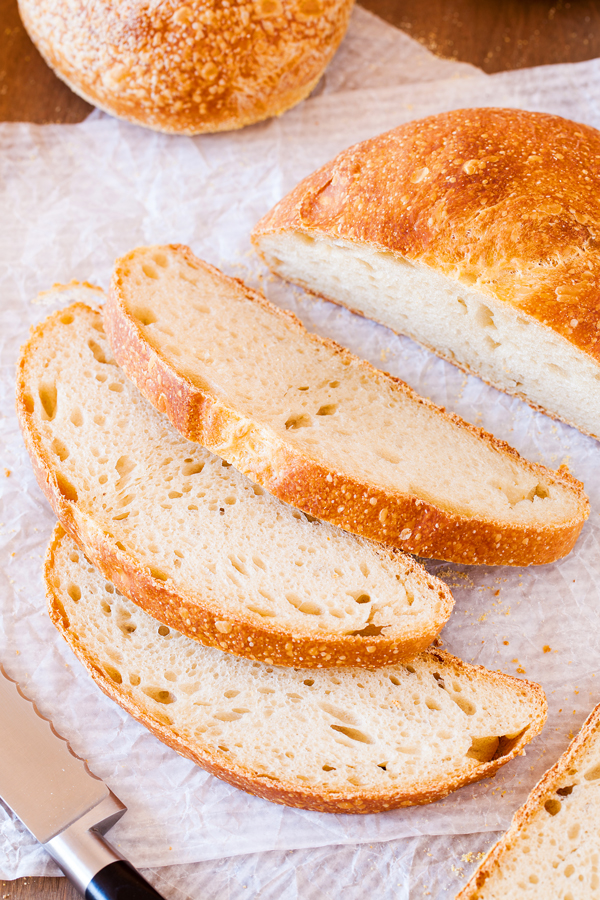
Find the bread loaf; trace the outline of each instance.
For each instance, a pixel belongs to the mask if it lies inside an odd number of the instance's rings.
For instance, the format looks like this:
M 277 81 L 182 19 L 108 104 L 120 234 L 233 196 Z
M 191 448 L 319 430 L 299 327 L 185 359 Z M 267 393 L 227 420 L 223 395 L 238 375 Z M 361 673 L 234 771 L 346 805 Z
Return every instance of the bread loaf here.
M 216 0 L 166 0 L 157 4 L 136 0 L 18 0 L 21 16 L 29 35 L 49 65 L 81 97 L 113 115 L 159 131 L 192 134 L 235 129 L 280 114 L 310 94 L 346 31 L 353 0 L 239 0 L 227 4 Z
M 525 897 L 537 900 L 552 898 L 563 900 L 590 900 L 600 894 L 598 837 L 600 830 L 600 706 L 596 706 L 579 733 L 555 765 L 549 769 L 533 790 L 523 807 L 516 812 L 510 828 L 501 840 L 490 851 L 456 900 L 520 900 Z
M 22 353 L 18 383 L 18 409 L 24 436 L 40 485 L 66 529 L 117 587 L 162 622 L 202 642 L 246 657 L 292 666 L 379 665 L 409 656 L 428 646 L 449 617 L 453 602 L 448 588 L 407 557 L 322 524 L 281 503 L 210 452 L 185 440 L 150 406 L 116 366 L 102 329 L 101 315 L 80 303 L 57 312 L 37 328 Z M 83 297 L 95 292 L 80 289 Z
M 253 663 L 199 644 L 163 626 L 120 594 L 87 561 L 77 546 L 57 527 L 47 555 L 46 572 L 50 617 L 101 689 L 170 746 L 219 777 L 251 793 L 278 803 L 326 812 L 369 813 L 436 800 L 463 785 L 492 775 L 519 752 L 541 730 L 546 716 L 546 700 L 539 685 L 469 665 L 439 650 L 426 651 L 405 664 L 378 669 L 296 670 Z
M 188 248 L 172 246 L 138 249 L 117 261 L 104 314 L 106 331 L 117 360 L 142 393 L 188 438 L 208 447 L 284 501 L 347 530 L 425 556 L 465 563 L 523 565 L 547 563 L 569 552 L 589 511 L 581 485 L 569 476 L 525 461 L 511 447 L 415 395 L 405 384 L 356 357 L 333 342 L 307 332 L 294 316 L 270 304 L 265 298 L 196 258 Z
M 468 372 L 597 438 L 600 432 L 600 131 L 555 116 L 512 109 L 465 109 L 412 122 L 350 148 L 302 182 L 257 224 L 253 241 L 266 264 L 278 275 L 407 335 Z

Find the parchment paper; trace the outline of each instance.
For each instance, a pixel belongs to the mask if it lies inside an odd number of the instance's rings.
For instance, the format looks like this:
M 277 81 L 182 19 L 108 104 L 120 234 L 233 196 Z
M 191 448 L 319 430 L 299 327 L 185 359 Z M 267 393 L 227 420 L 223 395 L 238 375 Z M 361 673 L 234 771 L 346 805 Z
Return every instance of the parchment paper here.
M 551 111 L 600 127 L 600 61 L 486 76 L 471 67 L 435 59 L 408 37 L 357 8 L 347 42 L 316 95 L 279 119 L 232 134 L 186 138 L 157 135 L 96 113 L 79 126 L 0 125 L 0 447 L 0 660 L 79 753 L 130 808 L 111 837 L 136 866 L 164 866 L 220 859 L 219 867 L 172 868 L 156 874 L 176 897 L 211 871 L 221 872 L 213 897 L 240 896 L 231 886 L 251 872 L 256 895 L 290 897 L 340 896 L 309 874 L 317 860 L 331 860 L 332 871 L 355 871 L 357 886 L 373 865 L 416 890 L 425 872 L 433 871 L 427 848 L 433 834 L 441 857 L 454 854 L 451 836 L 472 834 L 472 846 L 488 839 L 472 833 L 504 829 L 540 774 L 555 760 L 600 697 L 597 677 L 600 643 L 598 600 L 600 485 L 600 444 L 465 375 L 403 337 L 276 281 L 263 270 L 251 250 L 248 235 L 256 220 L 300 179 L 348 145 L 415 117 L 462 106 L 503 105 Z M 35 483 L 14 416 L 14 363 L 30 324 L 44 317 L 51 308 L 31 299 L 54 282 L 84 279 L 107 287 L 114 257 L 139 244 L 178 241 L 190 244 L 197 254 L 266 291 L 271 300 L 298 313 L 309 328 L 330 336 L 411 384 L 417 391 L 509 441 L 525 456 L 556 468 L 563 461 L 585 483 L 593 509 L 574 553 L 558 564 L 532 569 L 465 567 L 429 562 L 428 568 L 448 581 L 458 602 L 442 638 L 448 649 L 462 658 L 541 682 L 549 695 L 550 717 L 542 736 L 493 780 L 457 792 L 439 804 L 371 816 L 334 816 L 281 808 L 243 793 L 211 777 L 165 747 L 99 692 L 61 641 L 46 616 L 40 566 L 54 518 Z M 0 807 L 0 878 L 56 872 L 17 820 Z M 435 896 L 446 896 L 447 864 L 441 864 Z M 289 873 L 305 871 L 306 889 Z M 346 844 L 345 849 L 304 850 Z M 270 881 L 275 866 L 282 881 Z

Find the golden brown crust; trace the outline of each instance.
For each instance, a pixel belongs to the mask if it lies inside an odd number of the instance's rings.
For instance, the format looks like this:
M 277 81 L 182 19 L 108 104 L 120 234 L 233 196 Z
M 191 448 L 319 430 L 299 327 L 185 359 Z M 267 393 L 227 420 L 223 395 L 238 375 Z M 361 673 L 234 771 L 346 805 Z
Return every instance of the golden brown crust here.
M 402 381 L 376 369 L 364 360 L 359 363 L 370 378 L 385 381 L 387 385 L 476 436 L 497 452 L 509 455 L 538 477 L 570 488 L 577 499 L 577 514 L 561 525 L 541 526 L 513 525 L 470 517 L 398 491 L 392 494 L 367 480 L 361 481 L 343 472 L 330 470 L 320 462 L 278 437 L 271 430 L 247 419 L 188 377 L 177 373 L 159 350 L 149 345 L 137 321 L 128 313 L 123 296 L 123 269 L 130 255 L 117 262 L 104 312 L 105 329 L 117 361 L 146 398 L 166 414 L 182 435 L 207 447 L 285 502 L 351 532 L 423 557 L 433 557 L 461 563 L 524 566 L 552 562 L 571 551 L 590 509 L 582 484 L 564 472 L 556 473 L 525 460 L 506 443 L 420 397 Z M 273 316 L 285 317 L 288 328 L 302 331 L 304 337 L 356 362 L 354 355 L 334 342 L 306 332 L 296 317 L 275 307 L 261 295 L 196 258 L 188 247 L 173 245 L 168 249 L 181 255 L 188 265 L 205 270 L 231 284 L 237 293 L 241 287 L 248 301 L 268 309 Z
M 61 531 L 59 526 L 55 531 L 46 556 L 45 573 L 50 618 L 101 690 L 157 736 L 160 740 L 214 775 L 245 791 L 279 804 L 323 812 L 368 814 L 406 806 L 426 804 L 443 798 L 456 789 L 494 775 L 500 767 L 517 755 L 522 755 L 524 746 L 540 732 L 546 719 L 547 705 L 543 689 L 537 684 L 467 664 L 441 650 L 428 650 L 421 655 L 432 657 L 436 662 L 453 665 L 456 671 L 472 673 L 484 672 L 487 680 L 529 692 L 536 713 L 530 725 L 504 755 L 475 767 L 471 765 L 462 772 L 442 783 L 434 781 L 416 787 L 410 792 L 381 791 L 377 794 L 358 788 L 346 791 L 332 791 L 326 795 L 297 783 L 275 778 L 239 765 L 201 744 L 199 735 L 196 745 L 192 746 L 171 728 L 142 709 L 130 695 L 126 684 L 118 685 L 107 676 L 100 662 L 91 658 L 70 625 L 53 580 L 55 550 L 61 538 Z
M 280 114 L 309 95 L 338 46 L 347 28 L 353 0 L 238 0 L 233 4 L 217 0 L 169 0 L 154 5 L 138 0 L 72 0 L 19 0 L 20 13 L 27 31 L 50 66 L 76 93 L 109 113 L 159 131 L 189 134 L 235 129 Z
M 266 234 L 290 229 L 352 241 L 394 252 L 411 261 L 436 270 L 533 317 L 592 358 L 600 362 L 600 131 L 556 116 L 510 109 L 465 109 L 411 122 L 342 152 L 334 160 L 304 180 L 256 225 L 252 236 L 255 243 Z
M 368 637 L 346 634 L 320 636 L 308 630 L 303 633 L 296 626 L 294 635 L 283 625 L 266 618 L 259 621 L 240 611 L 235 615 L 219 606 L 218 598 L 181 595 L 125 550 L 114 536 L 78 504 L 76 488 L 62 476 L 50 454 L 45 451 L 43 439 L 36 427 L 33 402 L 29 394 L 26 366 L 36 357 L 38 345 L 57 319 L 77 311 L 100 322 L 100 314 L 79 302 L 53 314 L 36 328 L 22 349 L 17 372 L 16 406 L 23 436 L 37 481 L 64 529 L 90 559 L 120 591 L 156 619 L 203 644 L 250 659 L 281 666 L 311 668 L 342 666 L 377 667 L 409 658 L 427 647 L 448 619 L 454 602 L 450 591 L 444 583 L 431 576 L 416 563 L 409 559 L 402 561 L 408 572 L 416 572 L 424 590 L 426 585 L 440 602 L 440 608 L 436 623 L 426 633 L 414 626 L 401 639 L 384 634 Z M 382 547 L 377 549 L 381 556 L 389 559 L 397 555 L 395 551 Z
M 502 859 L 520 838 L 521 833 L 545 804 L 547 800 L 556 799 L 556 789 L 569 773 L 569 769 L 576 767 L 581 761 L 600 726 L 600 704 L 593 709 L 579 732 L 559 759 L 542 777 L 533 789 L 524 805 L 515 813 L 510 828 L 486 856 L 467 884 L 456 896 L 456 900 L 478 900 L 481 890 L 490 876 L 502 863 Z

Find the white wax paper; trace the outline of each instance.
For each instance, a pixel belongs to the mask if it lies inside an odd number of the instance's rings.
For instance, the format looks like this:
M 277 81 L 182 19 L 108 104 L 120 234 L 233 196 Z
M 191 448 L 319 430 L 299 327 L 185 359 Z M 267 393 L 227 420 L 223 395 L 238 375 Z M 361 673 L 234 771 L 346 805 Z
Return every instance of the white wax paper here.
M 408 37 L 357 8 L 347 40 L 315 95 L 281 118 L 231 134 L 186 138 L 157 135 L 96 113 L 79 126 L 0 125 L 0 537 L 0 660 L 77 751 L 130 808 L 110 836 L 137 866 L 170 866 L 154 875 L 168 896 L 279 896 L 286 899 L 339 896 L 332 886 L 345 871 L 349 895 L 360 897 L 372 870 L 384 879 L 389 896 L 406 896 L 435 880 L 434 896 L 451 896 L 470 863 L 459 864 L 466 834 L 477 849 L 489 840 L 473 833 L 504 829 L 538 777 L 560 754 L 600 696 L 596 676 L 599 647 L 600 444 L 465 375 L 411 342 L 342 309 L 309 297 L 267 275 L 250 249 L 249 233 L 256 220 L 300 179 L 348 145 L 415 117 L 462 106 L 503 105 L 551 111 L 600 127 L 600 61 L 485 76 L 472 67 L 435 59 Z M 534 569 L 466 567 L 430 562 L 428 568 L 448 581 L 456 598 L 456 609 L 442 636 L 446 647 L 460 657 L 541 682 L 549 695 L 550 717 L 542 736 L 493 780 L 458 791 L 439 804 L 369 816 L 335 816 L 282 808 L 245 794 L 212 777 L 170 751 L 98 691 L 56 633 L 46 615 L 40 566 L 54 519 L 33 478 L 14 415 L 14 363 L 30 324 L 43 318 L 52 307 L 32 298 L 55 282 L 84 279 L 107 287 L 114 258 L 140 243 L 187 242 L 199 256 L 264 289 L 274 302 L 296 311 L 309 328 L 332 337 L 411 384 L 419 392 L 509 441 L 525 456 L 557 468 L 564 461 L 585 484 L 592 503 L 591 516 L 573 553 L 561 563 Z M 0 878 L 56 872 L 19 823 L 0 807 Z M 204 860 L 220 860 L 219 865 L 183 866 Z M 436 870 L 428 846 L 442 857 Z M 252 883 L 242 895 L 234 885 Z M 212 892 L 204 893 L 215 872 Z
M 277 851 L 214 861 L 208 861 L 191 866 L 177 866 L 148 871 L 144 873 L 157 889 L 173 900 L 200 898 L 204 900 L 236 900 L 259 897 L 264 900 L 361 900 L 370 896 L 383 900 L 422 900 L 426 898 L 453 898 L 466 881 L 482 857 L 499 835 L 493 831 L 482 834 L 412 838 L 380 844 L 365 844 L 333 848 L 323 847 L 309 850 Z

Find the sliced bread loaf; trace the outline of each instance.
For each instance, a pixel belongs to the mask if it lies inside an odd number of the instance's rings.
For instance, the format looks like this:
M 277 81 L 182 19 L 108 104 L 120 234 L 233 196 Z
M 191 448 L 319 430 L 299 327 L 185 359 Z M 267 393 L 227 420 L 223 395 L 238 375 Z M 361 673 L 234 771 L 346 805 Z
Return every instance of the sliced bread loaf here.
M 245 790 L 279 803 L 327 812 L 367 813 L 437 800 L 464 784 L 492 775 L 542 729 L 546 714 L 546 700 L 539 685 L 469 665 L 437 649 L 423 652 L 405 664 L 376 669 L 298 670 L 268 666 L 206 648 L 160 624 L 125 598 L 90 565 L 74 542 L 57 526 L 45 561 L 50 617 L 102 690 L 170 746 L 216 775 Z
M 147 398 L 167 415 L 183 435 L 211 449 L 284 501 L 351 531 L 426 556 L 467 563 L 522 565 L 547 563 L 570 552 L 589 510 L 581 484 L 568 476 L 525 461 L 509 446 L 419 397 L 405 384 L 361 360 L 333 342 L 307 332 L 294 316 L 273 306 L 265 298 L 196 258 L 187 247 L 169 246 L 137 249 L 117 262 L 104 315 L 106 331 L 118 362 Z
M 253 241 L 264 261 L 278 275 L 409 336 L 465 370 L 596 437 L 600 437 L 600 360 L 598 295 L 600 288 L 600 200 L 600 131 L 556 116 L 511 109 L 464 109 L 412 122 L 348 149 L 296 187 L 254 228 Z
M 142 396 L 116 365 L 105 337 L 100 313 L 80 303 L 56 313 L 38 327 L 22 351 L 18 380 L 18 410 L 24 436 L 40 485 L 67 531 L 120 590 L 161 621 L 202 642 L 247 657 L 290 666 L 380 665 L 411 655 L 429 645 L 448 618 L 453 604 L 449 589 L 410 558 L 321 523 L 278 501 L 222 460 L 182 438 Z
M 456 900 L 520 900 L 525 897 L 534 900 L 589 900 L 600 896 L 600 705 L 593 710 L 579 733 L 555 765 L 549 769 L 533 790 L 523 807 L 516 812 L 510 828 L 501 840 L 490 851 Z

